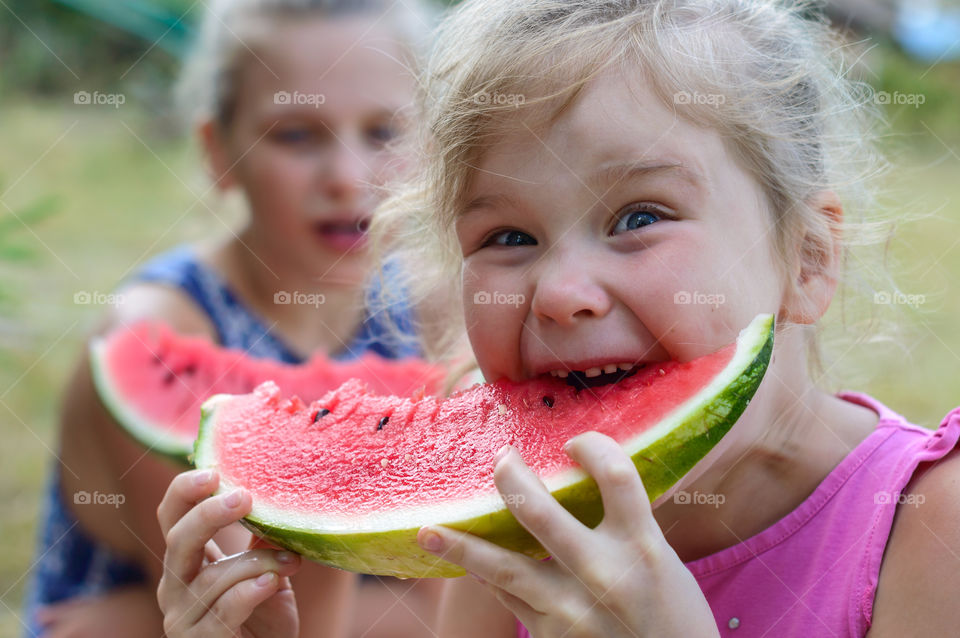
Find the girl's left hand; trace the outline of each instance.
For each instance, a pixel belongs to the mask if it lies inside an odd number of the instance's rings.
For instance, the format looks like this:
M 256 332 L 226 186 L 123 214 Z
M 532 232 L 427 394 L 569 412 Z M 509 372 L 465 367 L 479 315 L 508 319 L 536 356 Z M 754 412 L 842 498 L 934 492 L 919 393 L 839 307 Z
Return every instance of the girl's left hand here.
M 484 584 L 537 638 L 552 637 L 602 636 L 607 637 L 703 638 L 720 636 L 712 613 L 699 586 L 666 540 L 653 516 L 648 498 L 633 462 L 613 439 L 593 431 L 572 438 L 565 448 L 569 456 L 597 481 L 602 497 L 605 518 L 592 530 L 578 521 L 557 502 L 511 446 L 500 452 L 495 463 L 494 480 L 508 507 L 520 523 L 538 539 L 553 559 L 541 562 L 466 533 L 442 527 L 422 527 L 417 540 L 424 549 L 461 566 Z

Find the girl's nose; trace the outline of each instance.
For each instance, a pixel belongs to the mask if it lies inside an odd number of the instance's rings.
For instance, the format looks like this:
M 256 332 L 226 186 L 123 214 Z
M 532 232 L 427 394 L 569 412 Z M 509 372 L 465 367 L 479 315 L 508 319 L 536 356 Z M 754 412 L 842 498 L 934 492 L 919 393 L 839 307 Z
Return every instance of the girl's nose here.
M 602 285 L 592 273 L 588 265 L 571 259 L 558 259 L 542 264 L 531 303 L 531 311 L 538 319 L 554 322 L 563 326 L 572 326 L 579 320 L 602 317 L 609 312 L 612 304 L 609 295 Z
M 363 152 L 356 144 L 352 144 L 347 138 L 341 137 L 329 157 L 323 172 L 323 183 L 327 196 L 332 200 L 348 201 L 356 198 L 359 192 L 364 189 L 371 180 L 371 169 Z

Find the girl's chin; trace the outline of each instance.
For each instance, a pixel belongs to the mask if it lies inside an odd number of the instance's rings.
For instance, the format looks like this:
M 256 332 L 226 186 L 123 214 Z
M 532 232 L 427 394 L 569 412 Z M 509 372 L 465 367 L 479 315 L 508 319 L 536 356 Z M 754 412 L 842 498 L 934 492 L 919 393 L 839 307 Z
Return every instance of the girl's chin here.
M 365 285 L 374 267 L 370 253 L 362 251 L 354 251 L 345 254 L 325 251 L 307 256 L 305 261 L 306 271 L 311 273 L 318 283 L 322 282 L 345 286 L 361 286 Z

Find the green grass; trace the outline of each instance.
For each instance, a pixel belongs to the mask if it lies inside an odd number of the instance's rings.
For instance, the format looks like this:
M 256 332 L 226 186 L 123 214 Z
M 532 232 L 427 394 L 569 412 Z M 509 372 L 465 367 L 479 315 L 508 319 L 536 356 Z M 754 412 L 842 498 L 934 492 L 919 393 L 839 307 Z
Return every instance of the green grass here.
M 19 231 L 21 243 L 30 245 L 35 255 L 32 263 L 0 264 L 0 281 L 18 303 L 0 310 L 5 321 L 0 322 L 0 417 L 5 442 L 0 448 L 0 497 L 6 510 L 0 520 L 0 638 L 18 635 L 21 629 L 16 617 L 32 556 L 40 490 L 56 451 L 55 417 L 61 392 L 83 340 L 103 308 L 73 304 L 76 291 L 110 292 L 121 277 L 144 258 L 180 242 L 223 230 L 223 225 L 193 195 L 208 188 L 190 145 L 181 140 L 151 136 L 154 125 L 129 104 L 119 109 L 74 106 L 70 97 L 56 102 L 7 103 L 0 125 L 0 191 L 7 189 L 0 199 L 16 211 L 46 197 L 56 198 L 55 214 Z M 861 372 L 864 383 L 855 384 L 922 425 L 935 426 L 946 411 L 960 402 L 960 295 L 956 284 L 960 271 L 960 144 L 950 149 L 929 135 L 912 139 L 908 151 L 897 153 L 902 168 L 891 182 L 898 206 L 908 213 L 937 212 L 902 228 L 891 252 L 908 267 L 898 271 L 903 292 L 927 295 L 919 313 L 907 314 L 906 336 L 897 347 L 860 348 L 843 358 L 843 368 Z M 205 200 L 223 217 L 222 208 L 211 194 Z M 9 217 L 8 209 L 0 205 L 0 220 Z
M 54 214 L 26 229 L 19 222 L 8 224 L 21 244 L 31 245 L 33 261 L 0 264 L 0 276 L 5 294 L 19 302 L 0 311 L 6 321 L 0 323 L 0 422 L 5 440 L 0 449 L 0 500 L 6 508 L 0 522 L 0 637 L 17 636 L 22 627 L 10 609 L 19 613 L 26 572 L 31 564 L 40 490 L 57 448 L 55 419 L 60 395 L 86 335 L 104 308 L 73 303 L 77 291 L 110 292 L 123 274 L 147 256 L 187 239 L 196 239 L 223 227 L 191 193 L 206 190 L 206 181 L 188 145 L 179 140 L 151 138 L 151 125 L 132 109 L 78 108 L 68 98 L 61 102 L 7 104 L 0 125 L 0 179 L 3 202 L 16 212 L 42 197 L 54 197 Z M 11 213 L 0 205 L 0 220 L 9 221 Z M 214 207 L 213 194 L 204 200 Z

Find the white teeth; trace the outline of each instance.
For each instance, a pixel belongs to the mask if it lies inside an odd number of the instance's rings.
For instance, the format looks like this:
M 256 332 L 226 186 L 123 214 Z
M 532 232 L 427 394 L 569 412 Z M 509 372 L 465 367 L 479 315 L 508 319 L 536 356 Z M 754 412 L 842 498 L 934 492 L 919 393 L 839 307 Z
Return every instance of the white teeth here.
M 628 371 L 634 367 L 634 364 L 630 363 L 622 363 L 617 366 L 619 370 L 624 371 Z
M 557 370 L 557 375 L 561 378 L 566 378 L 568 375 L 568 371 L 564 370 L 559 370 L 558 372 Z
M 609 364 L 603 367 L 603 372 L 607 374 L 613 373 L 617 371 L 618 367 L 617 364 Z
M 585 376 L 589 378 L 599 376 L 601 373 L 601 368 L 597 367 L 593 367 L 584 371 Z
M 554 370 L 549 371 L 549 373 L 551 376 L 556 377 L 558 376 L 558 371 Z

